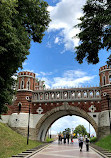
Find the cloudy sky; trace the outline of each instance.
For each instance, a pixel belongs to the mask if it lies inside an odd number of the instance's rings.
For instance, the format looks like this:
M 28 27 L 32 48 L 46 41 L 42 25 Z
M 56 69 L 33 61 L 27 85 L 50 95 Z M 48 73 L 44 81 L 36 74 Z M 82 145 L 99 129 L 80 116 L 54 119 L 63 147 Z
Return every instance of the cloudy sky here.
M 44 80 L 47 88 L 68 87 L 92 86 L 99 86 L 99 68 L 104 65 L 109 55 L 110 54 L 105 51 L 101 50 L 99 54 L 100 60 L 99 64 L 94 65 L 90 64 L 89 66 L 85 60 L 84 59 L 84 63 L 80 65 L 75 59 L 75 54 L 74 47 L 78 45 L 80 40 L 73 37 L 79 32 L 79 29 L 73 27 L 79 22 L 78 18 L 82 15 L 82 11 L 81 9 L 85 3 L 87 1 L 85 0 L 46 0 L 47 1 L 49 5 L 48 9 L 50 12 L 50 16 L 52 20 L 50 23 L 49 28 L 45 33 L 45 35 L 41 44 L 36 43 L 32 42 L 31 44 L 30 53 L 27 60 L 23 63 L 23 70 L 26 70 L 31 71 L 36 73 L 36 77 L 42 80 Z M 88 122 L 81 118 L 74 116 L 70 117 L 68 116 L 60 119 L 56 121 L 53 125 L 51 129 L 53 133 L 56 133 L 65 129 L 66 128 L 65 124 L 69 125 L 67 127 L 73 128 L 77 126 L 79 124 L 84 124 L 87 129 L 87 131 L 89 126 Z M 91 128 L 91 132 L 94 133 L 94 131 L 92 127 Z M 69 121 L 70 119 L 70 123 L 68 123 Z

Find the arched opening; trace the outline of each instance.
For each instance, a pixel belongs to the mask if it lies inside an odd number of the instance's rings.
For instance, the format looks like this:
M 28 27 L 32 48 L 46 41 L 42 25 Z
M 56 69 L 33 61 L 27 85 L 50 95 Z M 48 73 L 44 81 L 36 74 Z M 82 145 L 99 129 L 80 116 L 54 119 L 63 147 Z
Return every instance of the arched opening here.
M 63 132 L 64 131 L 66 130 L 64 129 L 70 129 L 69 132 L 70 130 L 69 134 L 72 134 L 77 126 L 82 125 L 85 127 L 88 137 L 90 134 L 90 137 L 96 136 L 95 130 L 94 129 L 92 125 L 85 119 L 79 116 L 71 115 L 73 116 L 68 115 L 63 117 L 62 117 L 55 121 L 51 126 L 47 134 L 47 137 L 50 138 L 50 137 L 53 138 L 57 138 L 58 134 Z M 76 133 L 75 137 L 76 137 L 80 134 L 77 135 Z
M 22 79 L 21 84 L 21 89 L 24 89 L 24 81 Z
M 41 141 L 45 141 L 46 135 L 50 127 L 55 121 L 64 116 L 71 115 L 71 116 L 74 115 L 79 116 L 85 119 L 92 125 L 95 130 L 95 131 L 97 135 L 98 129 L 98 127 L 96 122 L 95 121 L 88 113 L 81 109 L 80 108 L 68 105 L 68 103 L 64 103 L 62 106 L 58 107 L 55 108 L 50 111 L 49 111 L 44 115 L 43 115 L 39 121 L 36 126 L 36 130 L 37 140 Z
M 111 74 L 109 77 L 109 85 L 111 82 Z
M 103 85 L 105 85 L 106 84 L 105 77 L 104 75 L 103 77 Z
M 27 89 L 30 90 L 30 81 L 27 81 Z

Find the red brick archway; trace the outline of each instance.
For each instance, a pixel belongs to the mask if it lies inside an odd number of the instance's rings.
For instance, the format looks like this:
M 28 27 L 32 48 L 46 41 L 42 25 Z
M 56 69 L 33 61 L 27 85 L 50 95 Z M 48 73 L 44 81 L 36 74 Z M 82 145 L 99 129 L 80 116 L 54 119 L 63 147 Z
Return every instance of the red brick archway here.
M 92 125 L 95 130 L 95 131 L 97 135 L 98 129 L 97 123 L 94 120 L 88 113 L 81 109 L 77 107 L 70 106 L 66 101 L 62 106 L 58 107 L 55 108 L 43 115 L 39 121 L 36 126 L 36 132 L 37 140 L 44 141 L 48 130 L 51 125 L 58 119 L 64 116 L 70 115 L 74 115 L 79 116 L 87 120 Z

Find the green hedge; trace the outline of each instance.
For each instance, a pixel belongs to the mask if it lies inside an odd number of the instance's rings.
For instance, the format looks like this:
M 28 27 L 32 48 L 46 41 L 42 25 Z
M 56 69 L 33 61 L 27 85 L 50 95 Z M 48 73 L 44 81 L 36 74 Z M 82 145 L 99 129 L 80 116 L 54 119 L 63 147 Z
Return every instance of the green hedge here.
M 94 137 L 90 138 L 90 140 L 91 144 L 92 142 L 96 142 L 97 140 L 97 138 L 95 137 Z

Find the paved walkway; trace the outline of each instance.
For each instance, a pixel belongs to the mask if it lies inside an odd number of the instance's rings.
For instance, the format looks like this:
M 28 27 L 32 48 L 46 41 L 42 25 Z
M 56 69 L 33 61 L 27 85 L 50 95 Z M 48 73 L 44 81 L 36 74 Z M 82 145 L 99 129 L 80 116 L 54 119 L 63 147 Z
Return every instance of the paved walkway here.
M 96 152 L 91 149 L 90 148 L 89 152 L 86 152 L 85 143 L 83 146 L 83 150 L 81 153 L 78 146 L 78 140 L 74 140 L 74 143 L 72 144 L 58 144 L 58 142 L 56 141 L 54 142 L 46 148 L 39 152 L 35 155 L 30 158 L 102 158 L 101 156 L 96 153 Z

